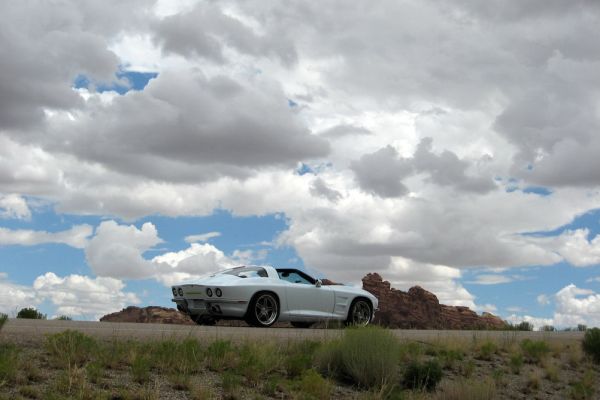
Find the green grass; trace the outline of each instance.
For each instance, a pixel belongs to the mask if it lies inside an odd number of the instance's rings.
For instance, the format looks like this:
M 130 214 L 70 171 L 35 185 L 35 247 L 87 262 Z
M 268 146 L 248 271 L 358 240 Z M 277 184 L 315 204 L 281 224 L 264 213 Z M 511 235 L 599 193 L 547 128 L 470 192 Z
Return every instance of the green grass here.
M 301 394 L 306 395 L 310 398 L 320 400 L 326 400 L 331 398 L 332 390 L 332 384 L 322 377 L 319 373 L 312 369 L 309 369 L 304 372 L 299 382 L 298 389 Z

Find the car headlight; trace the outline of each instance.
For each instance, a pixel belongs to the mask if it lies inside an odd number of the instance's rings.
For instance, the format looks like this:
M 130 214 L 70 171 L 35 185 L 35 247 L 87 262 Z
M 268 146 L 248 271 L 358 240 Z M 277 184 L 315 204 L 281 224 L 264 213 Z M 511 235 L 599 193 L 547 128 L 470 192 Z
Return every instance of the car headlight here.
M 178 287 L 178 292 L 179 296 L 183 296 L 183 291 L 181 287 L 179 289 Z
M 220 288 L 217 288 L 215 291 L 215 293 L 217 297 L 221 297 L 222 296 L 222 292 Z
M 177 296 L 177 289 L 173 287 L 172 290 L 173 296 Z
M 208 297 L 212 297 L 213 293 L 211 288 L 207 288 L 206 291 L 206 293 Z

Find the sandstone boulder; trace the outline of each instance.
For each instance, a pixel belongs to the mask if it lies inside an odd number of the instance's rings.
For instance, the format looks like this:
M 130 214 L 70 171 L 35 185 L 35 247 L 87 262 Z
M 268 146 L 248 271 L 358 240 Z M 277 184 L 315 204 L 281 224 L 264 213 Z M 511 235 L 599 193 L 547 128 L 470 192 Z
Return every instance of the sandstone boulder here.
M 369 273 L 362 280 L 364 289 L 375 295 L 379 300 L 379 310 L 376 314 L 374 322 L 394 328 L 411 329 L 503 329 L 507 324 L 498 317 L 488 313 L 478 314 L 467 307 L 441 305 L 434 294 L 418 286 L 414 286 L 406 292 L 392 288 L 388 281 L 384 281 L 378 273 Z
M 188 325 L 195 325 L 195 323 L 186 315 L 175 309 L 155 306 L 151 306 L 142 308 L 133 306 L 130 306 L 120 311 L 100 317 L 100 321 L 107 322 L 124 322 L 147 323 L 179 324 Z

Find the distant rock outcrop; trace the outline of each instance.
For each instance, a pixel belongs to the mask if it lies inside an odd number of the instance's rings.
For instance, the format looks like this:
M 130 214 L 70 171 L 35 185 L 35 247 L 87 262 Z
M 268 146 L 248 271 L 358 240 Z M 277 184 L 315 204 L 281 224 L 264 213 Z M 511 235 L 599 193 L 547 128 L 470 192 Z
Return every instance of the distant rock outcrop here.
M 195 323 L 186 315 L 175 309 L 155 306 L 151 306 L 143 308 L 132 306 L 130 306 L 118 312 L 106 315 L 99 319 L 103 322 L 124 322 L 147 323 L 179 324 L 190 325 L 195 325 Z
M 498 317 L 488 313 L 478 314 L 467 307 L 441 305 L 436 296 L 432 293 L 418 286 L 414 286 L 406 292 L 392 288 L 389 281 L 384 281 L 378 273 L 369 273 L 362 280 L 364 289 L 375 295 L 379 300 L 379 310 L 376 314 L 374 322 L 394 328 L 413 329 L 503 329 L 508 325 Z

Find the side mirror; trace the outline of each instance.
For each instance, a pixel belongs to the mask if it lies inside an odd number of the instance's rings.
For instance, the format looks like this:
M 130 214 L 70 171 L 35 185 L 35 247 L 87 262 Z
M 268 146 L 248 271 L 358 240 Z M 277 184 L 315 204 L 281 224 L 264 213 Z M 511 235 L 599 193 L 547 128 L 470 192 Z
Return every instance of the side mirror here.
M 317 279 L 315 283 L 315 286 L 318 288 L 322 286 L 322 281 L 321 279 Z

